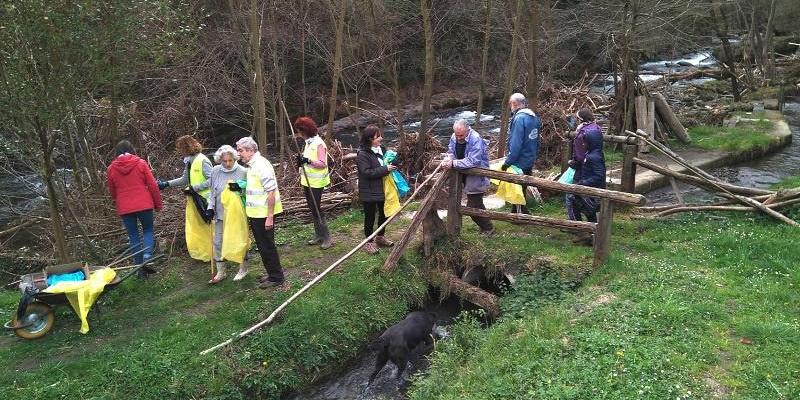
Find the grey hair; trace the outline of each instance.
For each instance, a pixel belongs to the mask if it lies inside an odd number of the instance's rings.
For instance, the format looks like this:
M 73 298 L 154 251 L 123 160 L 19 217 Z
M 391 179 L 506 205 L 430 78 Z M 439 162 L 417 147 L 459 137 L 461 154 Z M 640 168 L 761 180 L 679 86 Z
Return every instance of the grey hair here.
M 258 144 L 252 137 L 248 136 L 240 139 L 236 142 L 237 149 L 239 147 L 249 150 L 254 151 L 258 151 Z
M 523 106 L 527 106 L 528 102 L 525 96 L 521 93 L 516 92 L 518 93 L 515 93 L 510 96 L 510 100 Z
M 465 128 L 469 129 L 469 125 L 470 126 L 467 120 L 463 118 L 460 118 L 455 120 L 453 125 L 455 129 L 456 126 L 461 126 Z
M 214 161 L 217 163 L 221 163 L 222 157 L 226 153 L 231 155 L 234 160 L 239 160 L 239 156 L 237 151 L 233 147 L 229 145 L 223 145 L 215 152 L 214 157 Z

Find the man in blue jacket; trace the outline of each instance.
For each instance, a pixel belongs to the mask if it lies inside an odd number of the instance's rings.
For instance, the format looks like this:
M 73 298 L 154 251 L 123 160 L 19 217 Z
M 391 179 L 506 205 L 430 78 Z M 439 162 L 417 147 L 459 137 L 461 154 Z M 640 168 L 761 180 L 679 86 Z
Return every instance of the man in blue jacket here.
M 512 113 L 512 118 L 508 130 L 507 153 L 506 159 L 502 167 L 504 171 L 512 164 L 522 170 L 524 174 L 531 175 L 536 160 L 538 155 L 539 141 L 539 131 L 541 127 L 541 122 L 539 117 L 531 110 L 527 108 L 528 104 L 527 100 L 523 94 L 519 93 L 515 93 L 510 96 L 508 104 Z M 527 208 L 523 205 L 521 206 L 515 206 L 514 212 L 529 214 Z M 527 187 L 523 184 L 523 193 L 527 193 Z
M 465 119 L 457 119 L 453 126 L 454 133 L 451 137 L 448 148 L 448 159 L 442 160 L 441 167 L 446 168 L 466 169 L 475 167 L 480 168 L 488 168 L 488 146 L 478 133 L 469 126 Z M 490 186 L 489 178 L 471 175 L 463 175 L 464 191 L 467 197 L 467 207 L 484 209 L 483 196 Z M 491 235 L 494 230 L 491 220 L 487 218 L 472 216 L 472 220 L 477 224 L 482 234 Z

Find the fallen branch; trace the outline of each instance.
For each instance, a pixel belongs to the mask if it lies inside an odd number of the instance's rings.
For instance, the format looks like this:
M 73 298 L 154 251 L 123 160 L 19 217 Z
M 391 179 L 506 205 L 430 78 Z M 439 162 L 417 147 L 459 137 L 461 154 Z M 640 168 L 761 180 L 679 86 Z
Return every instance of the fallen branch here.
M 243 338 L 248 336 L 262 327 L 270 323 L 290 304 L 316 284 L 322 280 L 327 274 L 340 265 L 357 251 L 379 234 L 382 230 L 399 216 L 402 210 L 408 206 L 415 198 L 420 191 L 435 175 L 434 173 L 420 185 L 404 203 L 399 210 L 382 224 L 369 236 L 363 240 L 351 250 L 332 264 L 321 273 L 309 282 L 279 306 L 265 319 L 244 331 L 225 341 L 212 347 L 202 351 L 199 355 L 204 355 L 217 350 Z
M 638 130 L 635 132 L 626 131 L 626 133 L 636 136 L 647 142 L 667 156 L 697 175 L 711 185 L 716 187 L 728 197 L 735 199 L 747 206 L 752 206 L 773 217 L 794 227 L 800 227 L 797 222 L 753 199 L 735 194 L 719 186 L 716 178 L 696 167 L 675 153 L 663 144 L 654 140 L 650 140 L 646 132 Z

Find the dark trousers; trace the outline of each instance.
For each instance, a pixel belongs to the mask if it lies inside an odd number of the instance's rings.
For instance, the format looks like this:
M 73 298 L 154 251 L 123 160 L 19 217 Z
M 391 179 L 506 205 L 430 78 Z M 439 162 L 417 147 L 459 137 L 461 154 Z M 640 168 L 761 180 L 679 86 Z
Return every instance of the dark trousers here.
M 566 206 L 568 218 L 575 221 L 581 221 L 584 214 L 587 218 L 588 222 L 597 222 L 597 213 L 599 209 L 599 202 L 595 198 L 579 196 L 571 193 L 566 195 Z
M 274 228 L 269 230 L 265 229 L 265 218 L 248 218 L 251 230 L 255 239 L 257 247 L 261 256 L 264 266 L 270 281 L 277 282 L 282 282 L 284 278 L 276 245 L 274 239 Z
M 303 186 L 304 192 L 308 207 L 311 211 L 312 220 L 314 224 L 315 236 L 320 239 L 325 240 L 329 239 L 329 233 L 324 214 L 321 208 L 321 199 L 324 188 L 311 188 Z
M 512 212 L 526 214 L 530 214 L 529 210 L 527 209 L 526 205 L 513 205 L 512 208 Z M 523 195 L 527 203 L 527 191 L 528 185 L 521 185 L 523 190 Z M 533 168 L 523 171 L 523 175 L 532 176 L 532 172 Z
M 485 210 L 485 206 L 483 200 L 483 193 L 478 193 L 476 194 L 467 194 L 467 207 Z M 479 217 L 471 216 L 471 218 L 478 226 L 482 232 L 490 231 L 494 228 L 490 219 L 485 217 Z
M 153 226 L 153 218 L 154 220 L 153 209 L 123 215 L 121 216 L 123 224 L 127 232 L 129 239 L 129 244 L 131 253 L 139 252 L 143 247 L 145 250 L 134 257 L 134 262 L 139 265 L 146 259 L 151 258 L 154 250 L 155 244 Z M 142 231 L 140 235 L 139 225 L 141 225 Z
M 374 231 L 376 213 L 378 216 L 378 226 L 382 225 L 387 219 L 384 213 L 384 201 L 379 202 L 362 202 L 365 217 L 364 222 L 364 231 L 365 237 L 369 237 Z M 384 235 L 384 231 L 382 228 L 377 235 L 381 236 Z

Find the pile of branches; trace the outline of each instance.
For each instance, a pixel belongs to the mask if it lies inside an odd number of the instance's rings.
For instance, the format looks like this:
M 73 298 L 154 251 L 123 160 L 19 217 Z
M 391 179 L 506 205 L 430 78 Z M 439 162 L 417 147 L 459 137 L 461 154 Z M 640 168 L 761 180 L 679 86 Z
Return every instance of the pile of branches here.
M 540 132 L 539 154 L 536 163 L 536 169 L 543 170 L 560 163 L 561 159 L 560 144 L 562 140 L 566 138 L 565 133 L 570 130 L 566 121 L 567 116 L 573 115 L 581 108 L 586 107 L 594 110 L 596 118 L 604 118 L 611 106 L 609 96 L 589 92 L 591 81 L 585 76 L 570 87 L 556 82 L 547 84 L 539 91 L 538 105 L 535 105 L 533 111 L 540 116 L 542 124 Z
M 435 161 L 439 159 L 441 154 L 447 150 L 441 142 L 427 132 L 421 135 L 417 132 L 409 132 L 402 135 L 399 145 L 396 150 L 398 155 L 398 168 L 405 176 L 413 179 L 415 177 L 425 177 L 436 168 L 437 164 Z M 424 142 L 422 155 L 417 153 L 417 145 L 420 136 L 423 137 Z M 417 171 L 417 165 L 421 165 L 424 167 L 419 171 Z

